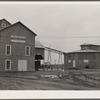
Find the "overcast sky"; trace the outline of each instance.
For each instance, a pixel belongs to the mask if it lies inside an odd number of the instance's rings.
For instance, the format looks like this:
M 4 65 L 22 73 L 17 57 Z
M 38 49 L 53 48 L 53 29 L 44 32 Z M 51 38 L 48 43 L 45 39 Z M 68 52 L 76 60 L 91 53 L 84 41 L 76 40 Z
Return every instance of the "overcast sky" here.
M 100 2 L 95 2 L 97 3 L 91 2 L 49 2 L 34 2 L 28 3 L 30 2 L 24 3 L 20 3 L 12 2 L 14 3 L 8 2 L 10 3 L 0 3 L 0 19 L 4 18 L 6 19 L 13 24 L 14 23 L 18 21 L 20 21 L 37 34 L 36 40 L 40 40 L 40 41 L 49 45 L 53 47 L 66 52 L 71 51 L 78 50 L 80 49 L 80 45 L 84 43 L 89 43 L 100 44 L 100 37 L 96 37 L 96 36 L 100 36 Z

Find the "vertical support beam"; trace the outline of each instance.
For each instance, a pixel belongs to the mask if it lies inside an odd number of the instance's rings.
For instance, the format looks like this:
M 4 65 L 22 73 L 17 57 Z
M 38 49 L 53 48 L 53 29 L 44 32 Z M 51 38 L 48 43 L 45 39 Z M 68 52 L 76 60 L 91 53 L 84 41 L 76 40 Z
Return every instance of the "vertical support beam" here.
M 45 71 L 45 61 L 43 61 L 43 71 Z
M 58 67 L 57 69 L 59 70 L 59 66 L 60 64 L 62 68 L 63 67 L 62 64 L 62 52 L 59 52 L 58 64 L 57 68 Z M 63 68 L 62 69 L 63 71 Z
M 47 70 L 50 69 L 48 67 L 50 67 L 51 70 L 51 50 L 49 45 L 48 52 L 48 60 L 47 61 L 50 65 L 47 66 Z
M 58 55 L 58 57 L 56 61 L 57 65 L 56 63 L 56 66 L 58 70 L 59 68 L 63 70 L 64 69 L 63 66 L 64 68 L 63 64 L 63 60 L 62 62 L 63 57 L 62 59 L 63 52 L 55 49 L 50 48 L 50 45 L 49 47 L 45 47 L 45 50 L 47 50 L 47 64 L 45 65 L 47 65 L 46 69 L 48 70 L 49 69 L 53 70 L 53 65 L 51 64 L 52 62 L 51 52 L 59 54 Z M 60 66 L 62 67 L 59 67 Z

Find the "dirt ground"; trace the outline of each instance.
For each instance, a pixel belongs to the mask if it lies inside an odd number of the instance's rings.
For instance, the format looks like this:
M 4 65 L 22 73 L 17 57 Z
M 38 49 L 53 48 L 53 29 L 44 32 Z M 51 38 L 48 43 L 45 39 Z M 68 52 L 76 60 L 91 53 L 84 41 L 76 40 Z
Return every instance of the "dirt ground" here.
M 86 70 L 82 71 L 74 70 L 70 70 L 68 71 L 43 71 L 27 72 L 4 72 L 0 73 L 0 90 L 100 90 L 100 70 Z

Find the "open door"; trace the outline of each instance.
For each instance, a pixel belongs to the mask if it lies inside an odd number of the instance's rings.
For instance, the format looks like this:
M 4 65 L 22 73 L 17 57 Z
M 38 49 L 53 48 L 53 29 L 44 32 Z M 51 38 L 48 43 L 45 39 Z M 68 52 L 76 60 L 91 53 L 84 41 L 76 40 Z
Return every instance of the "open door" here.
M 35 69 L 38 70 L 41 66 L 41 60 L 45 59 L 41 56 L 43 55 L 37 54 L 35 56 Z

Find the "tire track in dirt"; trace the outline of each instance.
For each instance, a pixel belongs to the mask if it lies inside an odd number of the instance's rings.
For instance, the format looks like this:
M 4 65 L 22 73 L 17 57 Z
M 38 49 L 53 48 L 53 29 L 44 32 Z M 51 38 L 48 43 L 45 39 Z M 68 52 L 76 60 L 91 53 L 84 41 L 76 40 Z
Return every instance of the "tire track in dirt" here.
M 26 78 L 16 77 L 18 78 L 14 77 L 4 77 L 0 78 L 1 83 L 2 81 L 6 83 L 5 86 L 4 90 L 5 88 L 5 90 L 8 89 L 14 90 L 12 89 L 21 90 L 78 90 L 91 89 L 92 87 L 89 88 L 85 86 L 82 86 L 80 83 L 76 84 L 78 82 L 75 82 L 75 80 L 72 82 L 68 82 L 68 79 L 66 82 L 66 80 L 62 80 L 61 78 L 61 80 L 57 80 L 43 79 L 38 79 Z M 11 83 L 12 87 L 8 85 L 10 85 Z M 70 76 L 69 74 L 70 78 L 73 78 Z M 9 88 L 6 87 L 8 86 Z

